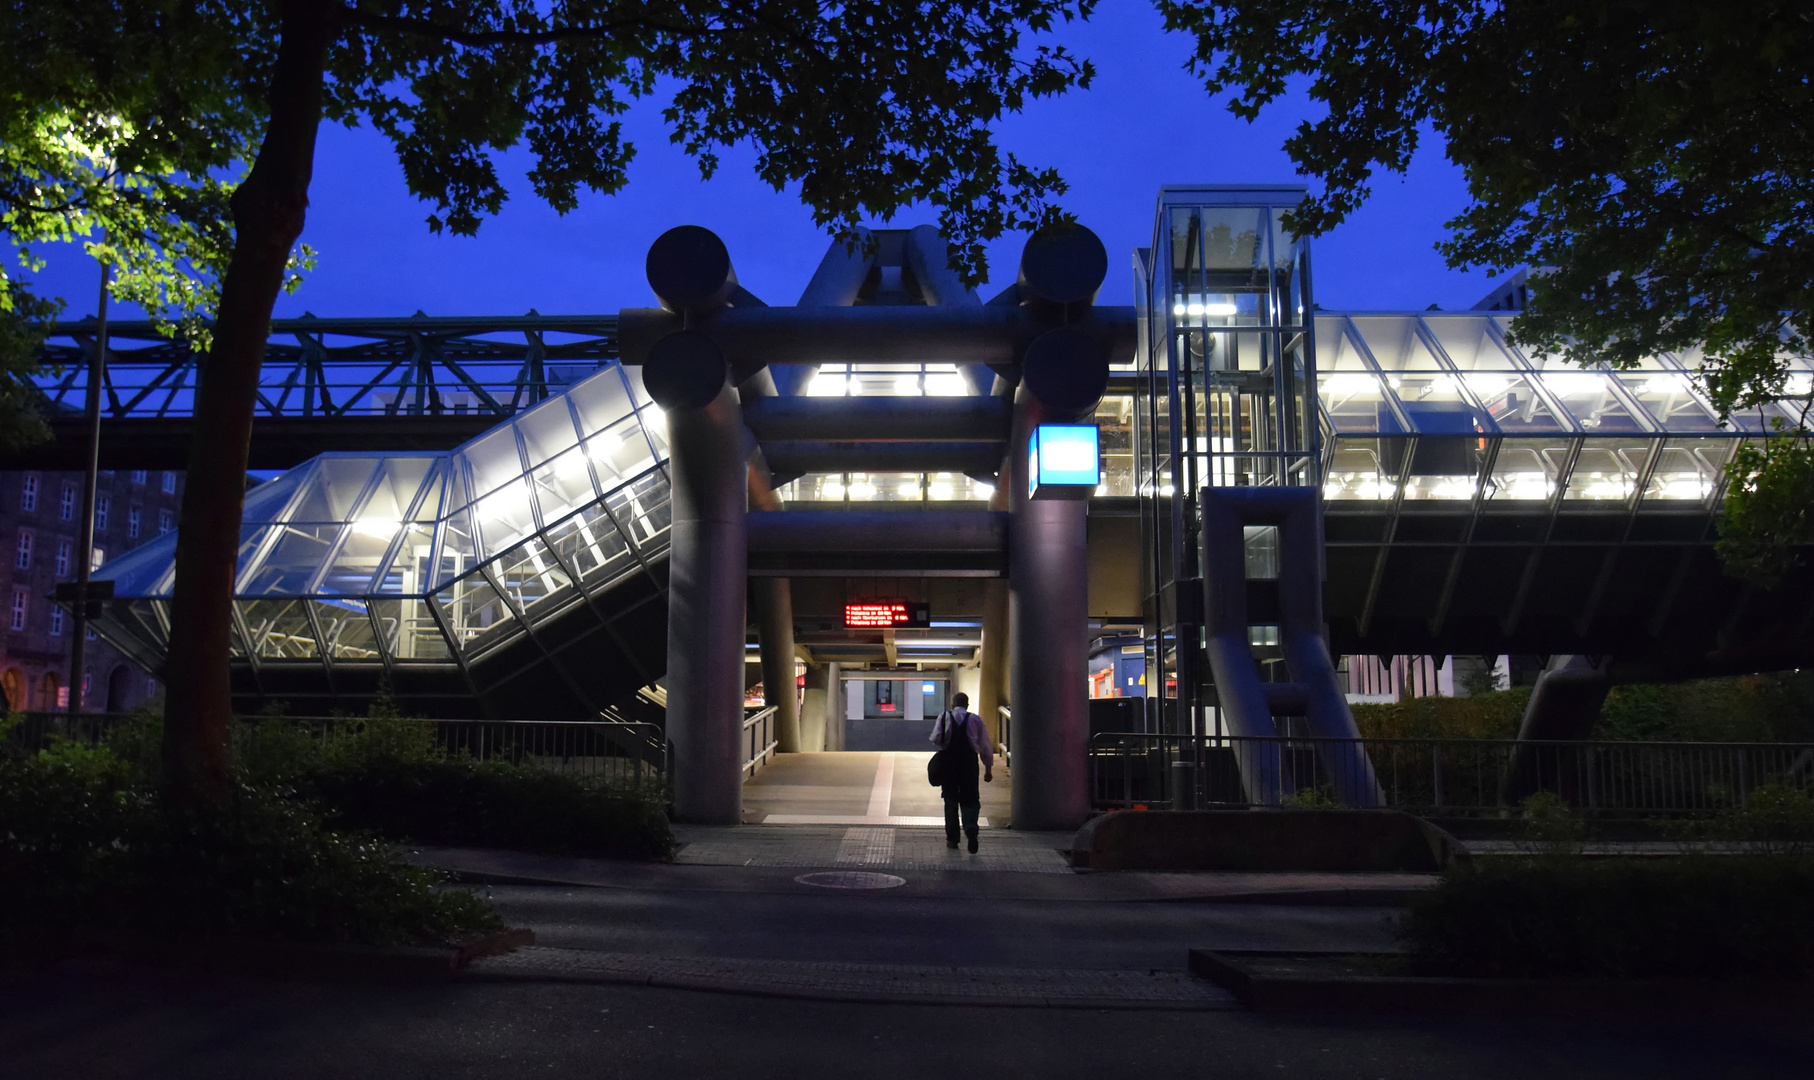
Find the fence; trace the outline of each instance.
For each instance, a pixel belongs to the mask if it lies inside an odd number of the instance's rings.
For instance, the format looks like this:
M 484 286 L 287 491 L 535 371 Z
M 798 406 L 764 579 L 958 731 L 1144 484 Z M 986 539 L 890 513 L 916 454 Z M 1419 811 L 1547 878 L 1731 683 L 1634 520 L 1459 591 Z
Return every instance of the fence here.
M 757 772 L 774 757 L 778 743 L 775 724 L 778 706 L 769 706 L 749 716 L 743 723 L 743 776 L 745 780 L 753 778 Z
M 1011 747 L 1012 715 L 1010 706 L 998 706 L 999 718 L 999 748 L 1001 752 L 1004 768 L 1011 768 Z
M 433 746 L 480 760 L 501 760 L 594 782 L 663 784 L 667 773 L 667 743 L 659 725 L 622 721 L 512 721 L 407 719 L 398 722 L 403 733 L 426 730 Z M 282 744 L 300 736 L 329 745 L 371 730 L 366 719 L 338 717 L 285 718 L 243 717 L 234 726 L 234 753 L 243 762 L 282 751 Z M 61 738 L 93 745 L 133 718 L 125 715 L 29 713 L 7 735 L 4 748 L 10 754 L 34 753 Z
M 1493 816 L 1538 792 L 1552 792 L 1582 811 L 1605 818 L 1711 814 L 1743 804 L 1757 785 L 1775 782 L 1814 792 L 1814 745 L 1753 743 L 1555 742 L 1496 740 L 1253 738 L 1103 732 L 1091 739 L 1090 758 L 1093 801 L 1100 807 L 1244 807 L 1262 804 L 1249 793 L 1275 790 L 1286 805 L 1318 805 L 1334 802 L 1331 792 L 1366 785 L 1359 771 L 1371 766 L 1386 806 L 1421 815 Z

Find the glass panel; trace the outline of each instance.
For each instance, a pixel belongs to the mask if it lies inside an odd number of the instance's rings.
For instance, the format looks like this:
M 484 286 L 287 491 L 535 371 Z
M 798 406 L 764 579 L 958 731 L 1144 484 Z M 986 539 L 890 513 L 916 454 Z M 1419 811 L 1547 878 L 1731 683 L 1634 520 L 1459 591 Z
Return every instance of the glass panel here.
M 1572 430 L 1569 424 L 1558 418 L 1522 375 L 1510 373 L 1473 372 L 1462 376 L 1465 386 L 1487 411 L 1494 424 L 1506 435 L 1550 432 L 1568 432 Z
M 632 410 L 631 400 L 625 385 L 622 366 L 615 363 L 574 385 L 565 395 L 577 413 L 582 433 L 588 434 L 602 430 L 623 420 Z
M 655 464 L 655 458 L 638 420 L 634 417 L 630 417 L 586 440 L 584 451 L 593 464 L 600 484 L 606 490 L 626 480 L 642 474 Z
M 434 578 L 430 586 L 436 588 L 470 571 L 479 561 L 477 538 L 472 523 L 472 509 L 467 507 L 451 515 L 442 525 L 437 553 Z
M 571 587 L 572 582 L 566 572 L 538 538 L 513 549 L 492 565 L 493 572 L 517 611 L 526 614 L 531 613 L 536 605 Z
M 1383 458 L 1402 456 L 1402 440 L 1361 439 L 1343 437 L 1336 439 L 1323 489 L 1326 500 L 1387 501 L 1396 495 L 1397 469 L 1384 468 Z M 1390 453 L 1393 446 L 1398 448 L 1396 454 Z M 1387 450 L 1382 454 L 1382 443 L 1386 444 Z
M 117 558 L 107 560 L 95 578 L 114 581 L 115 595 L 122 598 L 169 594 L 173 568 L 174 536 L 140 547 Z
M 167 628 L 156 607 L 152 602 L 139 600 L 126 605 L 127 610 L 137 625 L 137 633 L 156 645 L 160 650 L 167 646 L 168 638 Z
M 377 480 L 369 497 L 359 509 L 357 517 L 360 522 L 371 520 L 391 523 L 393 528 L 408 516 L 423 484 L 436 462 L 433 457 L 395 457 L 385 460 L 379 467 Z M 424 516 L 433 515 L 439 508 L 430 508 Z
M 1637 433 L 1649 430 L 1615 394 L 1613 377 L 1604 374 L 1576 370 L 1547 372 L 1540 376 L 1546 389 L 1561 402 L 1588 433 L 1630 432 Z
M 428 591 L 430 583 L 431 556 L 435 527 L 433 523 L 419 522 L 404 527 L 404 535 L 388 566 L 370 587 L 373 592 L 395 594 L 400 593 L 420 595 Z
M 1357 371 L 1318 375 L 1319 394 L 1330 423 L 1337 432 L 1380 433 L 1398 434 L 1404 430 L 1388 405 L 1379 376 Z
M 578 446 L 538 469 L 533 473 L 533 485 L 543 521 L 552 521 L 565 516 L 579 507 L 594 502 L 598 498 L 583 448 Z
M 463 497 L 463 482 L 457 481 L 457 471 L 453 467 L 453 459 L 449 454 L 435 460 L 433 471 L 423 485 L 415 505 L 406 516 L 419 521 L 432 521 L 439 517 L 445 507 L 460 505 L 455 496 L 456 492 Z
M 923 473 L 865 473 L 853 472 L 848 475 L 846 493 L 850 502 L 918 502 L 924 499 L 922 489 Z
M 1416 431 L 1428 435 L 1448 435 L 1491 432 L 1492 424 L 1462 392 L 1460 378 L 1442 372 L 1406 372 L 1387 376 L 1387 384 L 1399 400 Z
M 371 478 L 376 462 L 373 458 L 321 457 L 318 462 L 306 489 L 287 515 L 288 520 L 296 522 L 344 522 L 350 518 L 353 506 Z
M 1634 494 L 1638 479 L 1657 443 L 1649 439 L 1589 439 L 1584 441 L 1564 495 L 1565 501 L 1626 501 Z
M 517 422 L 522 435 L 527 458 L 532 466 L 541 464 L 578 444 L 578 435 L 564 397 L 555 397 L 539 404 L 522 415 Z
M 1485 496 L 1491 506 L 1502 509 L 1529 509 L 1547 502 L 1554 494 L 1572 443 L 1570 439 L 1508 439 L 1501 441 Z
M 632 398 L 639 409 L 652 405 L 652 399 L 643 386 L 642 370 L 640 366 L 633 366 L 615 365 L 630 388 Z
M 1370 372 L 1374 369 L 1366 362 L 1346 326 L 1346 320 L 1340 317 L 1324 316 L 1316 320 L 1317 366 L 1319 373 L 1350 371 L 1365 371 Z
M 1380 368 L 1385 371 L 1442 370 L 1442 365 L 1417 333 L 1418 319 L 1414 316 L 1356 316 L 1352 320 Z
M 658 471 L 653 471 L 611 493 L 606 501 L 619 525 L 638 549 L 647 549 L 657 537 L 664 537 L 671 520 L 669 481 Z
M 457 645 L 463 653 L 470 655 L 514 636 L 519 626 L 499 593 L 482 574 L 475 572 L 458 579 L 434 597 Z
M 517 450 L 513 425 L 504 425 L 469 444 L 463 454 L 471 470 L 472 490 L 476 496 L 482 496 L 513 480 L 523 477 L 524 472 Z
M 289 499 L 295 492 L 299 483 L 308 475 L 309 470 L 306 465 L 264 483 L 255 485 L 247 492 L 242 513 L 242 521 L 248 523 L 265 522 L 280 514 Z
M 337 524 L 305 524 L 271 526 L 280 533 L 252 573 L 238 581 L 235 592 L 241 595 L 274 594 L 299 595 L 307 591 L 310 582 L 327 559 L 329 551 L 345 526 Z
M 338 599 L 326 601 L 312 601 L 315 620 L 321 629 L 324 645 L 329 656 L 337 660 L 377 662 L 381 660 L 372 623 L 362 602 L 354 600 Z
M 1695 432 L 1720 430 L 1711 410 L 1703 405 L 1691 389 L 1691 378 L 1683 372 L 1660 371 L 1651 374 L 1618 376 L 1619 381 L 1667 432 Z
M 1512 354 L 1503 347 L 1493 331 L 1493 322 L 1488 318 L 1471 315 L 1424 315 L 1422 320 L 1450 361 L 1463 372 L 1479 369 L 1514 369 L 1519 367 Z
M 639 410 L 638 415 L 643 430 L 657 457 L 664 462 L 668 457 L 668 435 L 665 415 L 659 407 L 649 404 Z
M 594 504 L 547 529 L 547 538 L 556 555 L 589 586 L 596 586 L 613 578 L 636 564 L 627 542 L 602 506 Z
M 1718 489 L 1723 479 L 1723 469 L 1739 440 L 1730 438 L 1705 438 L 1701 439 L 1672 439 L 1665 442 L 1644 493 L 1644 505 L 1660 509 L 1680 509 L 1684 503 L 1704 502 Z
M 404 526 L 399 521 L 363 517 L 348 527 L 332 562 L 312 589 L 315 594 L 334 596 L 357 596 L 366 594 L 391 543 Z
M 1099 431 L 1103 476 L 1096 494 L 1106 496 L 1131 496 L 1135 494 L 1133 429 L 1134 399 L 1127 395 L 1104 396 L 1097 408 L 1094 419 Z M 929 500 L 946 501 L 953 497 L 940 491 L 949 474 L 939 473 L 929 485 Z
M 488 556 L 511 547 L 536 529 L 526 477 L 519 477 L 474 503 L 471 510 L 478 524 L 483 543 L 482 550 Z
M 451 653 L 444 637 L 429 610 L 429 601 L 419 598 L 377 599 L 370 601 L 372 616 L 378 627 L 383 648 L 397 661 L 446 661 L 451 659 Z
M 238 605 L 243 620 L 252 638 L 255 656 L 268 659 L 309 659 L 319 656 L 318 642 L 306 614 L 306 601 L 301 599 L 240 601 Z

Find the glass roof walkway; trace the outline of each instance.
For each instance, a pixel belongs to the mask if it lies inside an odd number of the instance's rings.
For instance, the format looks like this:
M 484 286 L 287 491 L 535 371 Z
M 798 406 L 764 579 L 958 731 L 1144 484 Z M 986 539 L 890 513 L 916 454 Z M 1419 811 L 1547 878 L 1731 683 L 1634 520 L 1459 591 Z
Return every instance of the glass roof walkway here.
M 386 682 L 401 696 L 439 701 L 454 716 L 486 698 L 488 715 L 548 715 L 549 708 L 594 713 L 659 676 L 665 660 L 665 564 L 669 500 L 663 423 L 634 370 L 615 363 L 452 452 L 385 455 L 324 454 L 247 493 L 235 604 L 236 692 L 270 696 L 368 696 Z M 116 598 L 97 629 L 155 670 L 167 644 L 175 534 L 105 564 L 96 576 L 114 581 Z
M 431 715 L 592 715 L 663 674 L 668 491 L 664 426 L 635 369 L 615 363 L 449 453 L 324 454 L 248 492 L 237 581 L 235 693 L 290 702 L 368 697 L 384 686 Z M 1483 601 L 1525 572 L 1489 557 L 1458 564 L 1462 549 L 1649 542 L 1706 547 L 1732 447 L 1762 433 L 1778 413 L 1747 414 L 1723 428 L 1691 385 L 1696 357 L 1659 356 L 1634 372 L 1595 371 L 1521 353 L 1506 343 L 1503 314 L 1320 314 L 1315 324 L 1332 618 L 1337 637 L 1370 645 L 1409 594 L 1464 595 L 1475 563 L 1489 579 Z M 96 629 L 154 671 L 162 666 L 176 536 L 170 534 L 100 568 L 117 595 Z M 863 394 L 930 393 L 922 380 L 893 378 Z M 1114 471 L 1101 496 L 1136 496 L 1132 468 Z M 1441 635 L 1444 620 L 1419 605 L 1419 636 Z M 1808 394 L 1809 373 L 1790 379 L 1789 394 Z M 1671 555 L 1650 572 L 1680 574 Z

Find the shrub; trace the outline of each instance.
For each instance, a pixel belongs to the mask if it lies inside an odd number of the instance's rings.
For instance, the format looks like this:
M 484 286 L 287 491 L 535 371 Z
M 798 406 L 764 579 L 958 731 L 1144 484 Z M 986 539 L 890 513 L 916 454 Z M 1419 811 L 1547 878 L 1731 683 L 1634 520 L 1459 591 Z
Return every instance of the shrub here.
M 406 866 L 376 837 L 331 830 L 314 810 L 279 790 L 241 783 L 223 805 L 196 810 L 172 809 L 136 781 L 132 765 L 111 750 L 65 743 L 29 758 L 0 762 L 0 929 L 16 934 L 85 924 L 140 931 L 230 931 L 303 940 L 386 944 L 435 940 L 500 925 L 486 904 L 465 892 L 438 892 L 435 874 Z
M 1434 697 L 1413 698 L 1401 702 L 1355 704 L 1352 710 L 1362 736 L 1369 738 L 1492 739 L 1507 739 L 1515 737 L 1530 692 L 1528 688 L 1515 689 L 1460 698 Z
M 667 858 L 674 848 L 672 833 L 660 802 L 653 793 L 640 788 L 587 785 L 575 779 L 501 761 L 480 762 L 462 755 L 423 759 L 375 755 L 336 762 L 300 781 L 299 788 L 328 808 L 334 820 L 399 839 L 428 844 L 491 846 L 569 855 L 646 859 Z
M 1689 855 L 1654 859 L 1478 859 L 1449 870 L 1437 887 L 1417 898 L 1398 927 L 1414 970 L 1424 974 L 1502 977 L 1807 977 L 1814 974 L 1814 860 L 1804 858 Z
M 1571 856 L 1581 854 L 1588 834 L 1588 825 L 1561 796 L 1553 792 L 1541 791 L 1528 796 L 1522 803 L 1515 843 L 1524 853 L 1545 856 Z

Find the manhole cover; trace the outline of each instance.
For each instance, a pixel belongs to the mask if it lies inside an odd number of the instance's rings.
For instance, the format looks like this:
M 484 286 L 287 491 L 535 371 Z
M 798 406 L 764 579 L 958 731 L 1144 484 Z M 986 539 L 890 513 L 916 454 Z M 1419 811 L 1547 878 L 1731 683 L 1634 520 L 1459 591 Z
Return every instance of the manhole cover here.
M 798 883 L 819 887 L 842 889 L 884 889 L 905 885 L 905 879 L 894 875 L 870 872 L 846 871 L 833 871 L 804 874 L 793 879 Z

